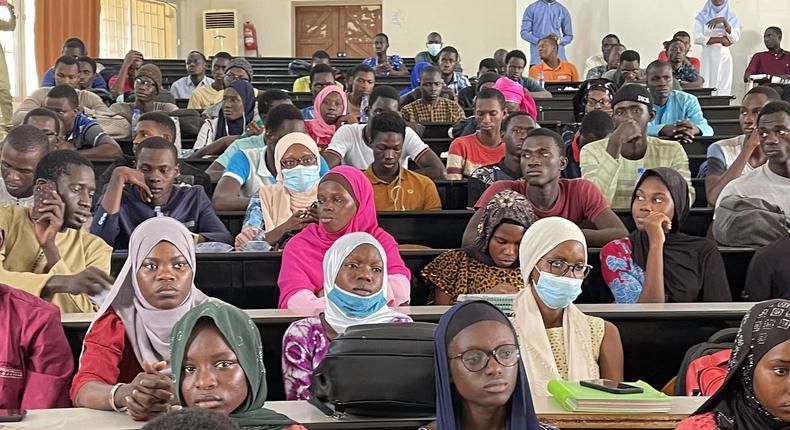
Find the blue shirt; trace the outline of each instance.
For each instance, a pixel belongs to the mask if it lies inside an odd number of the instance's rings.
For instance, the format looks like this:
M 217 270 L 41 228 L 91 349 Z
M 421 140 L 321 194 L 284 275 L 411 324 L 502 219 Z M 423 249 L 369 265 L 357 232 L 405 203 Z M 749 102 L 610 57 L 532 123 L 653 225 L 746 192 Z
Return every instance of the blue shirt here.
M 649 136 L 658 136 L 661 129 L 665 126 L 681 120 L 688 119 L 699 128 L 703 136 L 713 136 L 713 130 L 703 115 L 701 107 L 696 97 L 683 91 L 671 90 L 666 103 L 662 107 L 653 103 L 653 108 L 656 114 L 655 118 L 648 124 L 647 131 Z
M 75 118 L 74 128 L 68 141 L 72 143 L 77 150 L 84 149 L 93 148 L 97 146 L 103 137 L 107 135 L 94 119 L 91 118 L 80 112 Z
M 300 109 L 300 112 L 305 120 L 315 119 L 315 115 L 314 108 L 312 105 L 304 108 Z
M 561 60 L 567 60 L 565 53 L 564 46 L 572 42 L 573 36 L 571 17 L 569 11 L 562 5 L 556 1 L 550 3 L 545 0 L 538 0 L 528 6 L 523 15 L 520 34 L 522 39 L 530 43 L 530 61 L 529 65 L 539 64 L 541 60 L 538 53 L 538 41 L 552 33 L 560 37 L 558 55 Z
M 388 61 L 390 65 L 394 70 L 399 71 L 404 67 L 404 63 L 401 57 L 397 55 L 388 56 Z M 379 57 L 375 56 L 364 59 L 362 63 L 371 67 L 375 69 L 378 65 L 378 58 Z M 383 73 L 385 74 L 380 74 L 380 76 L 386 76 L 390 73 Z
M 41 87 L 52 87 L 56 86 L 54 75 L 54 68 L 50 68 L 45 74 L 41 82 Z M 107 84 L 104 79 L 100 74 L 96 73 L 93 80 L 92 84 L 92 88 L 97 89 L 101 89 L 108 90 Z
M 230 159 L 223 175 L 227 175 L 235 177 L 240 180 L 242 187 L 252 175 L 249 159 L 244 151 L 238 150 Z M 322 177 L 329 171 L 329 167 L 323 157 L 319 157 L 320 168 L 319 173 Z M 264 178 L 266 183 L 274 184 L 277 183 L 276 176 L 274 175 L 266 169 L 270 176 Z M 265 152 L 265 145 L 261 150 Z M 265 163 L 262 157 L 261 162 Z

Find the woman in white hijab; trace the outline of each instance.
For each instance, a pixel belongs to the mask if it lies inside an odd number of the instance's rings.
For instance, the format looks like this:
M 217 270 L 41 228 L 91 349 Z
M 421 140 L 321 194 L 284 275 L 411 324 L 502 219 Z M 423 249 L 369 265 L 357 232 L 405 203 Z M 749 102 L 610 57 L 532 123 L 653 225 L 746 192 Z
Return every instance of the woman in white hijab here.
M 706 4 L 695 18 L 694 35 L 694 43 L 702 46 L 701 63 L 701 74 L 705 81 L 705 86 L 715 88 L 714 95 L 731 95 L 731 91 L 733 76 L 733 58 L 729 47 L 738 42 L 741 35 L 741 23 L 738 17 L 731 9 L 730 0 L 706 0 Z
M 514 303 L 514 325 L 520 339 L 521 353 L 529 378 L 532 396 L 548 396 L 547 385 L 551 379 L 578 380 L 605 378 L 619 381 L 623 380 L 623 353 L 619 332 L 614 325 L 599 318 L 585 315 L 572 303 L 581 292 L 582 281 L 589 273 L 591 266 L 587 264 L 587 250 L 585 238 L 577 225 L 563 218 L 552 217 L 539 220 L 527 230 L 521 242 L 519 252 L 520 268 L 526 286 L 516 297 Z
M 128 412 L 135 420 L 146 420 L 167 411 L 173 398 L 170 376 L 170 338 L 172 326 L 189 310 L 208 299 L 194 284 L 195 253 L 192 235 L 180 221 L 167 217 L 157 217 L 146 220 L 135 229 L 130 239 L 128 257 L 107 297 L 88 331 L 84 340 L 79 369 L 72 382 L 70 396 L 74 406 Z

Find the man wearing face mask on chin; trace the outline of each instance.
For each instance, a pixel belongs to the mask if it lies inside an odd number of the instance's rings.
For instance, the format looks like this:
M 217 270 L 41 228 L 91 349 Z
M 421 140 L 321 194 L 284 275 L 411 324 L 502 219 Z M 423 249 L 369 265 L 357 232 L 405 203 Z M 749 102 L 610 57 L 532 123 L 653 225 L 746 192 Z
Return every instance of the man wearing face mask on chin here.
M 547 383 L 554 378 L 573 381 L 603 378 L 619 381 L 623 380 L 623 352 L 619 332 L 614 325 L 599 318 L 585 315 L 572 303 L 582 291 L 582 283 L 592 268 L 587 262 L 587 245 L 581 230 L 573 223 L 560 217 L 549 217 L 537 221 L 526 231 L 520 245 L 519 258 L 522 276 L 525 281 L 525 288 L 514 298 L 514 325 L 520 339 L 521 353 L 530 381 L 530 390 L 534 396 L 548 396 Z
M 435 67 L 439 67 L 439 54 L 443 47 L 442 36 L 436 32 L 431 32 L 427 37 L 426 50 L 420 52 L 415 55 L 415 64 L 422 62 L 426 62 L 430 63 Z M 454 71 L 460 73 L 464 71 L 461 65 L 460 58 L 458 58 L 455 67 Z

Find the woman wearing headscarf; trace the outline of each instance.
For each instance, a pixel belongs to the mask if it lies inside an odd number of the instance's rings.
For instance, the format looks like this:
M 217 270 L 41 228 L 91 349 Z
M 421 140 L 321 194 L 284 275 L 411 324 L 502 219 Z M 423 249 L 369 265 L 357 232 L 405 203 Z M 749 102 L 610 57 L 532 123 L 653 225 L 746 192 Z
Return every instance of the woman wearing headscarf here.
M 283 378 L 287 400 L 304 400 L 310 397 L 309 389 L 313 371 L 323 359 L 328 351 L 330 342 L 353 326 L 366 324 L 411 322 L 411 317 L 388 308 L 386 298 L 388 293 L 387 270 L 387 254 L 375 238 L 366 233 L 359 232 L 348 234 L 338 239 L 326 253 L 323 261 L 324 287 L 326 298 L 326 309 L 318 315 L 293 322 L 283 336 L 282 360 Z
M 503 76 L 496 81 L 492 88 L 499 90 L 505 96 L 506 104 L 506 112 L 523 111 L 527 112 L 531 117 L 537 121 L 537 106 L 532 96 L 525 90 L 521 84 L 512 80 L 505 76 Z
M 162 91 L 162 77 L 161 70 L 154 64 L 148 63 L 141 66 L 136 73 L 134 81 L 134 89 L 135 101 L 131 103 L 118 102 L 111 105 L 110 110 L 122 116 L 131 124 L 133 120 L 134 109 L 139 110 L 140 114 L 156 111 L 168 113 L 179 109 L 175 104 L 155 101 L 155 97 Z M 134 135 L 134 130 L 132 130 L 132 138 Z
M 73 379 L 70 396 L 74 406 L 107 410 L 126 411 L 137 420 L 145 420 L 168 410 L 172 398 L 170 377 L 171 328 L 189 310 L 208 298 L 194 286 L 195 254 L 192 235 L 180 221 L 167 217 L 157 217 L 146 220 L 137 227 L 130 238 L 128 257 L 107 297 L 85 336 L 79 369 Z
M 470 428 L 475 425 L 479 428 L 517 430 L 547 430 L 556 428 L 539 422 L 533 406 L 528 374 L 520 357 L 516 332 L 508 319 L 499 309 L 485 301 L 469 301 L 456 304 L 441 317 L 435 335 L 436 422 L 421 428 L 421 430 L 452 430 Z
M 568 165 L 564 171 L 564 177 L 572 178 L 581 177 L 580 162 L 580 153 L 582 146 L 580 130 L 582 122 L 587 113 L 594 111 L 603 111 L 611 116 L 613 112 L 611 102 L 617 90 L 617 86 L 607 79 L 590 79 L 583 82 L 574 96 L 572 104 L 575 122 L 564 126 L 561 131 L 562 139 L 566 146 L 566 157 L 568 161 Z
M 334 168 L 321 179 L 318 190 L 318 223 L 309 225 L 291 239 L 284 249 L 278 283 L 280 291 L 279 308 L 297 308 L 322 309 L 326 307 L 323 272 L 321 268 L 325 253 L 339 238 L 349 233 L 364 232 L 374 237 L 386 252 L 388 289 L 386 299 L 392 307 L 408 302 L 410 297 L 410 272 L 401 259 L 395 239 L 378 226 L 372 186 L 370 182 L 362 172 L 354 167 L 341 165 Z
M 642 175 L 633 193 L 631 210 L 637 229 L 627 237 L 610 242 L 602 248 L 600 256 L 602 274 L 617 303 L 693 302 L 704 301 L 709 302 L 732 301 L 731 295 L 722 258 L 715 243 L 707 238 L 692 236 L 680 232 L 689 212 L 689 194 L 687 184 L 681 175 L 671 168 L 647 169 Z
M 495 195 L 487 204 L 477 230 L 478 234 L 474 244 L 463 248 L 442 253 L 421 270 L 421 275 L 431 288 L 428 304 L 440 305 L 454 304 L 460 294 L 516 294 L 524 285 L 518 265 L 518 255 L 519 245 L 525 232 L 536 220 L 531 208 L 524 195 L 510 190 L 505 190 Z
M 316 201 L 320 172 L 320 154 L 317 146 L 311 137 L 303 133 L 291 133 L 280 139 L 275 147 L 274 162 L 277 167 L 277 183 L 270 185 L 261 185 L 259 192 L 259 199 L 251 199 L 244 222 L 244 227 L 236 238 L 236 248 L 244 243 L 257 237 L 267 241 L 272 246 L 276 245 L 287 232 L 300 230 L 309 224 L 318 220 L 310 214 L 309 207 Z
M 217 118 L 206 120 L 199 132 L 193 148 L 197 151 L 227 136 L 240 136 L 245 133 L 245 125 L 255 120 L 255 100 L 254 89 L 248 81 L 237 79 L 224 89 L 222 108 Z M 231 142 L 226 139 L 227 143 L 225 146 Z
M 733 58 L 729 47 L 738 42 L 741 35 L 741 21 L 731 9 L 730 0 L 706 0 L 706 4 L 696 17 L 694 27 L 694 43 L 702 46 L 701 63 L 701 74 L 707 86 L 715 88 L 714 95 L 730 95 L 731 91 L 733 75 Z
M 288 417 L 264 408 L 267 392 L 266 373 L 263 360 L 263 350 L 259 330 L 251 319 L 242 310 L 218 300 L 211 299 L 190 310 L 173 327 L 171 339 L 176 398 L 179 405 L 214 410 L 228 416 L 242 429 L 268 430 L 281 429 L 296 430 L 305 428 L 295 425 Z M 206 384 L 205 380 L 212 380 L 214 384 Z
M 322 153 L 330 143 L 334 134 L 338 127 L 350 120 L 352 116 L 347 115 L 348 109 L 348 100 L 345 92 L 335 85 L 329 85 L 319 92 L 315 97 L 314 104 L 315 119 L 305 120 L 305 126 L 306 132 L 311 136 L 318 146 Z
M 560 379 L 573 381 L 603 378 L 619 381 L 623 380 L 623 352 L 619 332 L 614 325 L 597 317 L 585 315 L 573 303 L 580 293 L 583 280 L 592 268 L 587 262 L 587 248 L 584 236 L 577 225 L 563 218 L 549 217 L 537 221 L 527 230 L 520 244 L 520 265 L 525 287 L 514 299 L 514 325 L 521 341 L 521 354 L 530 378 L 530 388 L 534 396 L 548 396 L 547 385 L 551 379 Z
M 787 407 L 790 402 L 787 365 L 790 361 L 790 301 L 775 299 L 756 304 L 743 319 L 735 341 L 735 346 L 729 362 L 727 375 L 721 388 L 713 395 L 690 417 L 682 421 L 675 429 L 682 430 L 769 430 L 790 429 L 790 412 Z

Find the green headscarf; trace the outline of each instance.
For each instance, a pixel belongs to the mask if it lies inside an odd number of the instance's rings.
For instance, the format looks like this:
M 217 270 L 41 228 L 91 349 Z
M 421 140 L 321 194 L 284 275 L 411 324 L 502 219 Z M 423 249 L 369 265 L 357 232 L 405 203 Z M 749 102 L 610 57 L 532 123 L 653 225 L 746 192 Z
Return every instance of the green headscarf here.
M 175 390 L 179 403 L 185 406 L 181 392 L 182 374 L 182 366 L 193 329 L 201 318 L 210 318 L 233 350 L 245 374 L 248 384 L 248 395 L 244 402 L 230 416 L 241 428 L 278 429 L 295 423 L 286 416 L 267 409 L 263 408 L 267 394 L 266 373 L 263 360 L 262 345 L 259 332 L 256 326 L 246 313 L 235 307 L 215 299 L 210 299 L 187 312 L 175 325 L 172 331 L 171 347 L 172 345 L 171 363 L 175 380 Z

